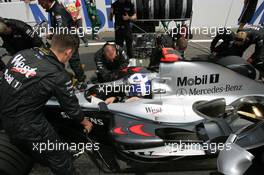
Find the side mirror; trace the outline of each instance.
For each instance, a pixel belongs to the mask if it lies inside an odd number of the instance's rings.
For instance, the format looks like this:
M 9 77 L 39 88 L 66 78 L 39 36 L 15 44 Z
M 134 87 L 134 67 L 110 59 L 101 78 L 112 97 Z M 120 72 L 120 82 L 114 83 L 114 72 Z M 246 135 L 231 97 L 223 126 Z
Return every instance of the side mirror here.
M 217 99 L 210 101 L 208 101 L 196 104 L 195 106 L 194 104 L 194 110 L 204 117 L 205 118 L 211 119 L 213 118 L 217 118 L 222 115 L 226 113 L 226 102 L 224 98 L 220 98 L 222 99 Z

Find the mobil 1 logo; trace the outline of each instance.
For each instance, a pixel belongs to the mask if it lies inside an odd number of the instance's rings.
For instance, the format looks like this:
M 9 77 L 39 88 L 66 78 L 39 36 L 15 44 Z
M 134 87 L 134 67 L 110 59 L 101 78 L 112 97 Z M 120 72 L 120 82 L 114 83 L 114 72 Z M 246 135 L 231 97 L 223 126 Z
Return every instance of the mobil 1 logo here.
M 178 76 L 177 81 L 176 83 L 178 87 L 189 86 L 195 86 L 211 84 L 215 84 L 219 83 L 220 75 L 218 74 L 211 74 L 209 75 L 204 75 L 192 77 L 179 77 Z

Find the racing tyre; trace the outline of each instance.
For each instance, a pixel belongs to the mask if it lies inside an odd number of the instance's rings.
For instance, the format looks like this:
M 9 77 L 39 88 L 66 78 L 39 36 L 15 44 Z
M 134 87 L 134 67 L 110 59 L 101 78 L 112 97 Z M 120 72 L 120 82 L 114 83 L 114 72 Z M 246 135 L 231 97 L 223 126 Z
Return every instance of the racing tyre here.
M 160 0 L 158 1 L 159 3 L 158 2 L 159 6 L 158 8 L 159 8 L 159 18 L 161 19 L 166 19 L 165 12 L 166 14 L 165 10 L 166 12 L 166 1 L 164 0 Z M 154 18 L 158 18 L 158 16 L 156 17 Z
M 32 161 L 29 156 L 28 156 L 21 152 L 18 148 L 11 144 L 9 139 L 7 135 L 3 132 L 0 132 L 0 174 L 3 175 L 19 175 L 17 174 L 24 175 L 28 175 L 31 170 L 33 165 Z
M 170 1 L 170 17 L 171 19 L 184 18 L 191 18 L 192 10 L 193 0 L 172 0 L 174 1 Z
M 150 13 L 150 0 L 142 0 L 143 8 L 143 19 L 149 19 L 150 15 L 151 11 Z
M 192 9 L 193 5 L 193 0 L 188 0 L 187 3 L 187 7 L 185 15 L 185 18 L 191 18 L 192 16 L 192 11 L 193 13 Z
M 153 2 L 154 14 L 154 19 L 162 19 L 161 15 L 162 17 L 162 14 L 160 14 L 160 3 L 159 5 L 160 1 L 159 3 L 160 0 L 156 0 Z
M 186 7 L 185 5 L 184 7 L 184 3 L 186 3 L 186 0 L 177 0 L 179 1 L 174 1 L 174 3 L 175 7 L 172 9 L 175 9 L 175 15 L 177 16 L 174 16 L 180 18 L 178 17 L 183 18 L 185 17 L 184 14 L 183 14 Z
M 137 16 L 139 19 L 143 19 L 143 13 L 144 15 L 143 6 L 142 0 L 135 0 L 136 4 L 135 3 L 136 6 Z
M 133 0 L 131 1 L 135 4 L 135 8 L 137 13 L 138 19 L 142 20 L 143 19 L 153 20 L 170 19 L 175 19 L 190 18 L 192 13 L 192 10 L 193 0 Z
M 176 4 L 178 2 L 174 1 L 170 1 L 169 10 L 169 18 L 172 19 L 176 16 L 176 7 L 177 9 Z

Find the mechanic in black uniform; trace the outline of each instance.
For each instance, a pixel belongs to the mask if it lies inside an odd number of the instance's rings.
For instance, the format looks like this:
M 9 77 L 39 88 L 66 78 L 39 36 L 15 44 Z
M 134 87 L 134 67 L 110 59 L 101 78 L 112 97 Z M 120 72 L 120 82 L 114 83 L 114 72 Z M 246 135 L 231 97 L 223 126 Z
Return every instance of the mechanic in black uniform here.
M 21 150 L 31 154 L 35 159 L 39 160 L 43 163 L 47 164 L 54 174 L 59 175 L 74 175 L 75 171 L 73 167 L 70 153 L 65 150 L 46 150 L 41 153 L 37 150 L 33 148 L 33 145 L 39 143 L 60 143 L 60 138 L 46 118 L 43 112 L 46 102 L 54 95 L 64 111 L 77 123 L 81 123 L 88 133 L 92 127 L 90 120 L 86 119 L 79 105 L 78 100 L 75 96 L 71 81 L 65 69 L 65 64 L 72 56 L 76 49 L 78 49 L 79 40 L 74 36 L 70 35 L 53 35 L 50 50 L 37 48 L 22 51 L 17 53 L 9 62 L 5 71 L 3 79 L 0 85 L 0 111 L 3 127 L 11 139 L 12 143 L 21 148 Z
M 239 21 L 239 29 L 243 29 L 246 24 L 250 22 L 256 10 L 257 4 L 258 4 L 258 0 L 244 0 L 244 5 L 243 10 L 240 17 L 239 18 L 238 23 Z
M 115 18 L 115 40 L 116 44 L 122 47 L 123 47 L 124 40 L 126 42 L 127 52 L 129 58 L 132 58 L 133 56 L 132 42 L 133 42 L 132 30 L 131 21 L 135 21 L 137 18 L 134 5 L 131 1 L 132 0 L 117 0 L 117 1 L 113 3 L 111 7 L 110 20 L 112 20 L 114 16 Z
M 3 43 L 2 47 L 6 49 L 9 54 L 13 55 L 20 51 L 25 49 L 29 49 L 35 47 L 39 47 L 44 46 L 44 45 L 41 39 L 31 26 L 30 26 L 24 22 L 14 19 L 10 19 L 0 18 L 0 37 L 2 38 L 3 42 Z
M 260 26 L 255 26 L 251 25 L 253 26 L 248 26 L 238 31 L 234 38 L 234 45 L 241 47 L 245 50 L 244 51 L 252 45 L 254 44 L 255 46 L 255 50 L 251 57 L 248 61 L 259 70 L 262 72 L 264 71 L 264 27 Z
M 61 30 L 65 31 L 64 28 L 68 28 L 70 32 L 70 30 L 76 30 L 74 26 L 74 22 L 70 13 L 67 12 L 63 6 L 56 1 L 54 0 L 38 0 L 39 4 L 48 12 L 51 17 L 51 27 L 57 31 L 62 31 L 59 29 L 63 29 Z M 69 62 L 72 69 L 73 70 L 78 81 L 78 85 L 77 87 L 81 88 L 84 84 L 85 78 L 84 71 L 81 66 L 81 63 L 78 48 L 73 55 L 73 57 Z M 77 34 L 76 37 L 78 37 L 79 38 Z
M 97 69 L 97 73 L 98 81 L 102 83 L 103 82 L 108 82 L 112 81 L 117 80 L 123 77 L 124 75 L 121 70 L 127 67 L 128 67 L 129 61 L 129 60 L 125 52 L 120 46 L 107 43 L 100 50 L 96 52 L 95 56 L 95 60 Z
M 254 52 L 248 61 L 249 62 L 256 68 L 262 72 L 264 71 L 264 39 L 264 27 L 260 26 L 248 26 L 246 27 L 238 30 L 237 34 L 232 33 L 230 34 L 226 33 L 222 35 L 218 35 L 213 41 L 211 45 L 211 52 L 215 55 L 213 56 L 221 57 L 234 55 L 235 56 L 243 56 L 244 52 L 252 45 L 255 45 L 255 50 Z M 219 45 L 220 46 L 215 47 L 216 43 L 222 38 L 224 42 Z
M 220 28 L 216 36 L 211 43 L 210 49 L 213 56 L 219 58 L 227 56 L 237 56 L 242 57 L 245 50 L 243 47 L 234 45 L 234 41 L 235 33 L 228 29 L 224 28 Z M 218 44 L 221 39 L 222 41 L 222 43 Z

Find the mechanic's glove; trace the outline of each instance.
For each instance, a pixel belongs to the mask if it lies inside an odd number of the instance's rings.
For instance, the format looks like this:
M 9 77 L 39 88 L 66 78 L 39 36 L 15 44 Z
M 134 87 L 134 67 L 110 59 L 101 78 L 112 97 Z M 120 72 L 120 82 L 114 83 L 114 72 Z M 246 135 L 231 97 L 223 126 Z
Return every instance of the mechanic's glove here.
M 87 88 L 87 83 L 83 82 L 78 82 L 76 86 L 76 89 L 82 92 L 86 90 Z
M 81 123 L 85 129 L 84 128 L 84 132 L 89 133 L 91 132 L 93 125 L 88 119 L 84 119 Z

